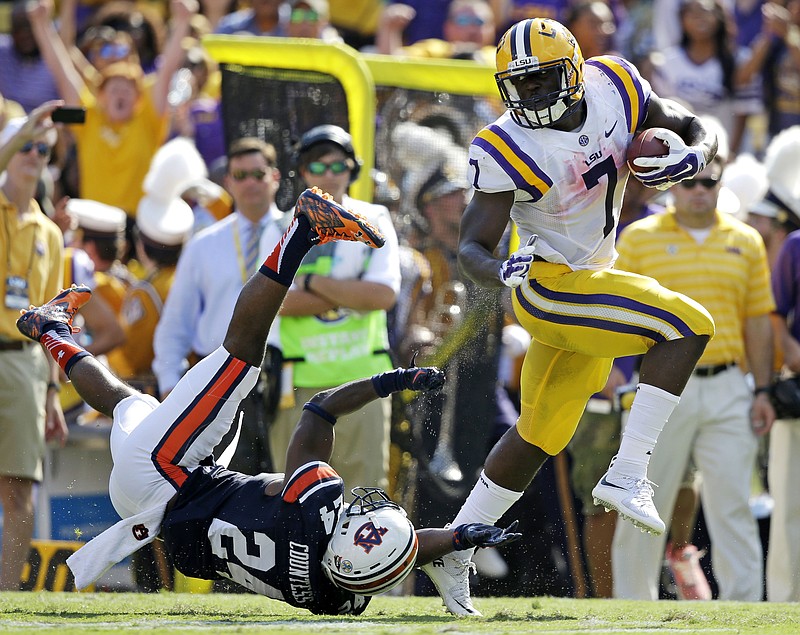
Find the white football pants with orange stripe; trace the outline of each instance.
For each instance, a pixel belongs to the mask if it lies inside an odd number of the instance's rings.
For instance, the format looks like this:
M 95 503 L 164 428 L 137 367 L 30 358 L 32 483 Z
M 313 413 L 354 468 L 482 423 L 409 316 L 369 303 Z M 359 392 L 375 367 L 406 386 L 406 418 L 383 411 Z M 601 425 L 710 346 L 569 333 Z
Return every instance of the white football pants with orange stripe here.
M 259 369 L 233 357 L 221 347 L 187 372 L 162 404 L 150 395 L 138 394 L 122 400 L 114 409 L 110 443 L 113 463 L 109 484 L 109 493 L 115 509 L 123 519 L 168 502 L 199 463 L 210 455 L 230 428 L 241 401 L 253 388 L 258 378 Z

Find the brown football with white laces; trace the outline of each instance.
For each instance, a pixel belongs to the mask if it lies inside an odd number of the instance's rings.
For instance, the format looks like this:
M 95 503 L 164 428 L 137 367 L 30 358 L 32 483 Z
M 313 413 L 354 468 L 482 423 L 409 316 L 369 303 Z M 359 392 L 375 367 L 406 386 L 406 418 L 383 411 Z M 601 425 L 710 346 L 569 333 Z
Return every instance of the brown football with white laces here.
M 635 134 L 627 150 L 626 159 L 630 170 L 635 173 L 643 173 L 651 171 L 653 169 L 636 166 L 633 162 L 634 159 L 641 157 L 659 157 L 669 155 L 669 149 L 666 144 L 655 136 L 659 128 L 651 128 L 639 132 Z

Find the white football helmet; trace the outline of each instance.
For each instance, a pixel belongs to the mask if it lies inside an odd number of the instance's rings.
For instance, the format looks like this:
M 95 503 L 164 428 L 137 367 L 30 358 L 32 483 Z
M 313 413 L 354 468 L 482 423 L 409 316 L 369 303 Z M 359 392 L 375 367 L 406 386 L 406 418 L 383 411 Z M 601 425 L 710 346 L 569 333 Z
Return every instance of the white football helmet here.
M 355 498 L 340 517 L 322 560 L 323 571 L 333 583 L 339 587 L 361 595 L 375 595 L 389 590 L 402 582 L 413 569 L 418 554 L 418 539 L 414 528 L 401 507 L 390 500 L 383 490 L 376 488 L 355 488 L 351 491 Z

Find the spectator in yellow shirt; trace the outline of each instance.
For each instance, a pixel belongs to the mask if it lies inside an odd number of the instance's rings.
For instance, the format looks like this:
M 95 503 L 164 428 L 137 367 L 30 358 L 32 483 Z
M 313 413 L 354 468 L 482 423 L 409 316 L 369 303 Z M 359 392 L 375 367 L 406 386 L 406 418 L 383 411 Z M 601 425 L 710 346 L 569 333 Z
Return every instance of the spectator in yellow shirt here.
M 182 40 L 189 32 L 191 18 L 197 11 L 197 0 L 172 0 L 173 23 L 171 32 L 152 86 L 145 86 L 141 65 L 126 61 L 114 63 L 103 70 L 100 88 L 95 97 L 77 71 L 51 20 L 51 0 L 39 0 L 32 3 L 28 13 L 37 42 L 67 105 L 86 107 L 86 124 L 70 127 L 77 141 L 79 170 L 79 191 L 82 198 L 95 200 L 126 210 L 131 225 L 142 191 L 142 183 L 154 154 L 166 138 L 168 122 L 168 107 L 167 96 L 172 76 L 183 60 Z

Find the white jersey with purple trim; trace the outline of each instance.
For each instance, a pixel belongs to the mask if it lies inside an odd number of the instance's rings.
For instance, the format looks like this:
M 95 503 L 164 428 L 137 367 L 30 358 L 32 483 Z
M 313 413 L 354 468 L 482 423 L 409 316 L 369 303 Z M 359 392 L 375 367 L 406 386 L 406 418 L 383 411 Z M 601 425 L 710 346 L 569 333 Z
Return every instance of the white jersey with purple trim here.
M 477 134 L 470 147 L 470 179 L 475 189 L 489 193 L 515 191 L 515 201 L 511 213 L 523 245 L 531 234 L 537 234 L 536 253 L 549 262 L 567 264 L 573 269 L 601 270 L 612 266 L 616 258 L 614 240 L 625 184 L 629 175 L 626 159 L 627 148 L 635 131 L 645 119 L 651 93 L 650 85 L 629 62 L 614 56 L 601 56 L 586 60 L 584 78 L 587 117 L 583 125 L 575 131 L 565 132 L 548 128 L 528 129 L 515 123 L 507 112 Z

